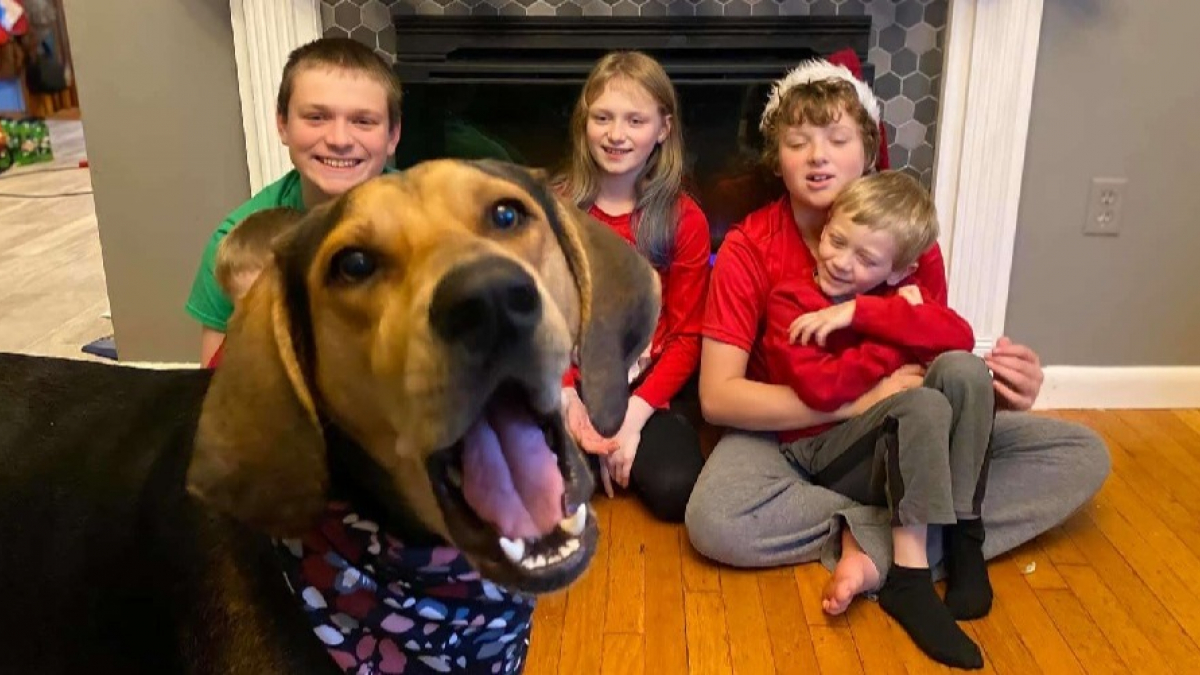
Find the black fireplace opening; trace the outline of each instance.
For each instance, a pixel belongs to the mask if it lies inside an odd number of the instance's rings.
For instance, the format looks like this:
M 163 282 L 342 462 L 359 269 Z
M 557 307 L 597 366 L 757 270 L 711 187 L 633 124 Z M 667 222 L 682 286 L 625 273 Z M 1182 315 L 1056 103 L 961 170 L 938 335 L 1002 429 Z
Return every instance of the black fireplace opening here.
M 433 158 L 501 159 L 554 172 L 561 169 L 569 154 L 568 126 L 572 108 L 591 67 L 606 51 L 637 48 L 660 60 L 678 91 L 686 154 L 685 186 L 707 215 L 715 251 L 730 226 L 781 192 L 777 179 L 762 170 L 757 161 L 762 146 L 757 124 L 773 81 L 802 60 L 848 48 L 857 52 L 869 82 L 874 75 L 866 61 L 871 19 L 863 17 L 666 18 L 583 18 L 480 17 L 464 18 L 396 16 L 396 71 L 404 86 L 402 138 L 394 159 L 399 169 Z

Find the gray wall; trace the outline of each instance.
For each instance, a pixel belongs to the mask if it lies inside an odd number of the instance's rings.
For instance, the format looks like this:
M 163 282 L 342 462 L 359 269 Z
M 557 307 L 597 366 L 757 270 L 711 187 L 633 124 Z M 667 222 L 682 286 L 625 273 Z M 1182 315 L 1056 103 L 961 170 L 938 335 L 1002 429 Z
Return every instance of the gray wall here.
M 1200 3 L 1165 0 L 1046 0 L 1007 316 L 1008 334 L 1035 347 L 1048 365 L 1200 365 L 1200 170 L 1200 78 L 1195 74 L 1196 28 L 1200 23 Z M 1116 237 L 1083 237 L 1082 232 L 1089 184 L 1092 176 L 1126 177 L 1129 181 L 1122 233 Z
M 196 361 L 199 348 L 199 326 L 182 310 L 201 254 L 208 239 L 222 217 L 249 196 L 249 182 L 239 102 L 228 0 L 65 0 L 65 12 L 76 71 L 106 276 L 119 354 L 122 360 Z

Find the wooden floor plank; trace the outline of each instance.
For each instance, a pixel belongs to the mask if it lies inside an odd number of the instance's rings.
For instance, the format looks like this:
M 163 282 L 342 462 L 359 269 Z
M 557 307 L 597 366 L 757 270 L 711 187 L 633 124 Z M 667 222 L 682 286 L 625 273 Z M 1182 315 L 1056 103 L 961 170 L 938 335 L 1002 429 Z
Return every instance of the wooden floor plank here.
M 685 593 L 685 606 L 689 669 L 690 675 L 729 675 L 732 669 L 723 598 L 719 592 L 704 592 L 698 591 Z
M 1038 598 L 1081 665 L 1089 675 L 1107 673 L 1117 674 L 1126 672 L 1125 667 L 1101 631 L 1096 626 L 1073 593 L 1069 590 L 1048 589 L 1035 592 Z
M 774 672 L 774 660 L 769 630 L 757 579 L 757 572 L 727 568 L 720 571 L 721 590 L 729 637 L 732 672 L 736 675 L 754 675 Z
M 1157 463 L 1134 460 L 1124 446 L 1109 435 L 1103 434 L 1110 450 L 1114 471 L 1108 483 L 1126 483 L 1131 491 L 1147 502 L 1180 539 L 1196 556 L 1200 556 L 1200 516 L 1182 503 L 1148 471 L 1152 466 L 1169 471 L 1169 467 L 1159 467 Z M 1187 499 L 1196 503 L 1200 509 L 1200 495 L 1189 495 Z
M 985 652 L 987 659 L 999 675 L 1016 675 L 1039 672 L 1035 660 L 1026 647 L 1013 622 L 1023 620 L 1022 616 L 1011 617 L 1006 606 L 1001 603 L 994 603 L 991 612 L 985 617 L 970 623 L 978 639 L 978 643 Z
M 646 668 L 644 648 L 644 636 L 633 634 L 605 634 L 603 638 L 602 675 L 644 675 Z M 662 672 L 655 669 L 656 674 Z
M 1200 672 L 1200 649 L 1130 566 L 1122 555 L 1090 520 L 1089 527 L 1082 528 L 1071 535 L 1087 557 L 1091 566 L 1119 600 L 1135 623 L 1178 672 Z
M 1104 584 L 1090 566 L 1064 566 L 1059 569 L 1074 594 L 1118 655 L 1131 670 L 1139 673 L 1169 675 L 1172 671 L 1159 652 L 1141 632 L 1122 607 L 1120 602 Z
M 700 555 L 691 545 L 685 536 L 682 548 L 682 567 L 685 592 L 720 592 L 719 572 L 717 566 Z
M 1006 560 L 1001 560 L 989 566 L 989 574 L 993 587 L 995 604 L 1009 617 L 1018 617 L 1013 623 L 1013 627 L 1036 664 L 1039 672 L 1048 675 L 1076 675 L 1084 672 L 1068 645 L 1039 601 L 1033 587 L 1029 582 L 1037 573 L 1025 575 L 1013 564 Z M 1044 589 L 1053 588 L 1044 585 Z
M 1037 589 L 1047 589 L 1051 588 L 1066 589 L 1067 585 L 1058 573 L 1055 565 L 1041 545 L 1040 537 L 1021 546 L 1004 557 L 1004 561 L 1012 564 L 1023 577 L 1025 582 L 1031 587 Z
M 604 634 L 627 633 L 644 635 L 644 614 L 646 605 L 643 524 L 648 518 L 642 506 L 632 494 L 626 492 L 611 500 L 612 522 L 616 524 L 609 532 L 609 554 L 610 564 L 608 568 L 607 608 L 604 625 Z
M 819 666 L 819 672 L 823 675 L 851 675 L 864 672 L 856 650 L 852 634 L 848 626 L 814 625 L 810 629 Z
M 565 620 L 567 604 L 567 590 L 538 597 L 532 622 L 532 631 L 527 659 L 526 671 L 530 673 L 557 673 L 561 656 L 563 628 Z
M 1137 411 L 1122 411 L 1122 416 L 1135 415 L 1142 428 L 1151 436 L 1169 438 L 1173 444 L 1177 445 L 1191 456 L 1198 471 L 1200 471 L 1200 439 L 1197 439 L 1195 431 L 1181 419 L 1174 411 L 1166 410 L 1141 410 Z
M 1085 507 L 1086 514 L 1105 536 L 1122 554 L 1131 567 L 1195 643 L 1200 644 L 1200 604 L 1195 593 L 1186 588 L 1173 571 L 1169 562 L 1147 544 L 1138 531 L 1113 509 L 1094 502 Z
M 1178 531 L 1164 524 L 1160 513 L 1141 496 L 1135 494 L 1120 476 L 1113 476 L 1106 484 L 1097 498 L 1099 504 L 1109 506 L 1123 517 L 1149 545 L 1155 548 L 1162 557 L 1170 563 L 1170 567 L 1188 589 L 1200 590 L 1200 560 L 1193 551 L 1182 542 Z
M 852 604 L 846 615 L 858 654 L 865 673 L 887 675 L 904 675 L 909 672 L 896 650 L 896 643 L 907 638 L 889 616 L 879 607 L 878 603 L 857 598 Z
M 1170 412 L 1176 416 L 1190 428 L 1194 435 L 1188 442 L 1191 447 L 1200 447 L 1200 410 L 1174 410 Z
M 644 527 L 646 543 L 645 561 L 646 599 L 645 650 L 647 663 L 651 665 L 655 675 L 682 675 L 688 670 L 681 551 L 681 540 L 685 535 L 678 526 L 648 519 Z
M 819 670 L 808 625 L 800 601 L 799 591 L 792 568 L 775 568 L 758 572 L 758 582 L 764 613 L 768 619 L 767 627 L 770 637 L 772 650 L 778 675 L 810 675 Z
M 600 627 L 604 626 L 607 607 L 606 593 L 608 585 L 609 547 L 611 520 L 611 504 L 601 499 L 592 502 L 600 533 L 597 550 L 589 567 L 575 584 L 570 587 L 567 594 L 567 603 L 562 634 L 562 648 L 559 672 L 583 675 L 592 675 L 600 673 L 602 664 L 603 634 Z
M 1175 461 L 1176 450 L 1166 444 L 1162 446 L 1152 443 L 1126 423 L 1120 415 L 1114 412 L 1087 412 L 1085 417 L 1092 426 L 1124 450 L 1133 462 L 1156 479 L 1176 501 L 1200 518 L 1200 486 L 1184 472 L 1176 470 Z

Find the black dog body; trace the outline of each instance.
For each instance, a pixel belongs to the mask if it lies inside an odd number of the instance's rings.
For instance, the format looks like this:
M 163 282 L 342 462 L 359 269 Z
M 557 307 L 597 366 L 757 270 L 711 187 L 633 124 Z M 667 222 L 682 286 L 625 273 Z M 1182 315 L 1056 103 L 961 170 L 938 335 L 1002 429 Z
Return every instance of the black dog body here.
M 1 673 L 337 673 L 280 572 L 270 540 L 202 504 L 184 490 L 201 403 L 212 375 L 205 370 L 156 371 L 0 353 L 0 667 Z

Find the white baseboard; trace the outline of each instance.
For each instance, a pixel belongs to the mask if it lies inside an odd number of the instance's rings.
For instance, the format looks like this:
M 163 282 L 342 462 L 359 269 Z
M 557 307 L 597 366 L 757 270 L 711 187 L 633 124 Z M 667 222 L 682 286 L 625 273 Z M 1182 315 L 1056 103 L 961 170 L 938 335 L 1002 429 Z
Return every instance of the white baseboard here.
M 1044 369 L 1045 379 L 1034 409 L 1135 409 L 1200 408 L 1200 367 L 1105 367 L 1049 366 Z
M 108 362 L 112 365 L 135 368 L 155 370 L 182 370 L 199 369 L 201 365 L 197 362 L 151 362 L 129 361 L 119 361 L 117 362 Z

